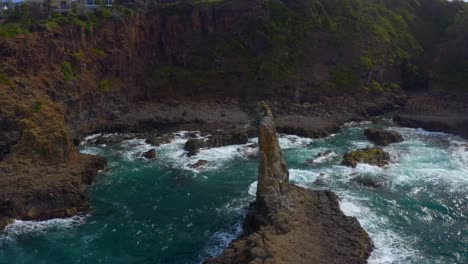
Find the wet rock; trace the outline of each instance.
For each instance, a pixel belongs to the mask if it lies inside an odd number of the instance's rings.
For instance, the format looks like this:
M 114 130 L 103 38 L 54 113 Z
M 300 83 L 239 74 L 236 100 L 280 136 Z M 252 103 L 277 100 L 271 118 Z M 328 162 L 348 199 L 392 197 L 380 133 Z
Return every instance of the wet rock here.
M 193 156 L 197 154 L 204 143 L 204 139 L 190 139 L 185 143 L 184 148 L 184 150 L 188 151 L 187 156 Z
M 155 159 L 156 157 L 156 150 L 154 149 L 150 149 L 152 150 L 149 150 L 143 153 L 142 156 L 147 159 Z
M 339 124 L 336 122 L 319 118 L 303 116 L 285 116 L 277 119 L 277 125 L 278 131 L 282 133 L 295 135 L 303 137 L 318 138 L 329 136 L 330 134 L 338 132 L 340 128 Z
M 11 219 L 4 217 L 0 217 L 0 231 L 4 229 L 7 225 L 11 223 Z
M 352 181 L 356 182 L 364 186 L 377 189 L 384 186 L 383 182 L 379 181 L 380 180 L 376 178 L 369 175 L 361 175 L 352 179 Z
M 118 133 L 116 134 L 104 134 L 95 139 L 93 143 L 97 145 L 111 145 L 119 143 L 125 140 L 133 139 L 134 137 L 134 135 L 128 134 L 122 134 Z
M 174 135 L 172 134 L 163 134 L 165 135 L 148 136 L 146 140 L 145 139 L 145 143 L 149 144 L 153 146 L 159 146 L 163 144 L 167 144 L 171 142 L 174 138 Z
M 398 143 L 403 141 L 403 138 L 400 133 L 393 131 L 389 131 L 379 128 L 369 128 L 364 131 L 364 135 L 371 141 L 378 145 L 386 146 L 392 143 Z
M 380 148 L 364 148 L 366 149 L 361 149 L 345 154 L 343 157 L 342 165 L 349 166 L 355 168 L 358 163 L 365 163 L 382 167 L 389 163 L 390 157 L 388 153 L 384 151 Z
M 325 181 L 321 178 L 316 179 L 313 183 L 314 185 L 321 186 L 326 186 L 326 185 Z
M 208 165 L 208 161 L 206 160 L 198 160 L 196 163 L 189 165 L 190 168 L 197 169 L 206 165 L 207 163 Z
M 248 143 L 248 136 L 246 132 L 242 131 L 230 131 L 226 132 L 217 132 L 220 134 L 215 134 L 210 136 L 204 143 L 204 147 L 212 148 L 225 146 L 232 145 L 237 145 L 244 144 Z

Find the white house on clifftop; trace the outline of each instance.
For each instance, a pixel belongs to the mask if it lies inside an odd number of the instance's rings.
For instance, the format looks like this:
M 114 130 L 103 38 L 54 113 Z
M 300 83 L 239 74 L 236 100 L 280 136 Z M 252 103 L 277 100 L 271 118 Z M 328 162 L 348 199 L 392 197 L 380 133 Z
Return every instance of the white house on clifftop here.
M 41 11 L 45 11 L 49 9 L 54 12 L 62 14 L 68 13 L 72 11 L 72 5 L 76 4 L 76 10 L 82 10 L 86 11 L 95 10 L 102 6 L 112 6 L 113 0 L 25 0 L 24 2 L 28 4 L 33 8 L 35 8 Z M 47 6 L 50 5 L 50 8 Z

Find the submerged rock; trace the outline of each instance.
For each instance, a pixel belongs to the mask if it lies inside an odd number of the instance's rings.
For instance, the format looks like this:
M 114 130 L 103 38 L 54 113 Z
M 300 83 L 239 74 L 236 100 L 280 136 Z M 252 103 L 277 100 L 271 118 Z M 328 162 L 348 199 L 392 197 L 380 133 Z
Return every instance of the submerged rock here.
M 375 189 L 385 186 L 384 185 L 384 183 L 380 181 L 376 178 L 369 175 L 360 175 L 356 177 L 351 180 L 366 187 L 376 188 Z
M 306 164 L 311 165 L 313 165 L 324 162 L 333 158 L 337 156 L 336 155 L 332 150 L 326 150 L 326 151 L 319 153 L 311 159 L 306 161 Z
M 207 160 L 198 160 L 196 163 L 189 165 L 189 167 L 195 169 L 205 166 L 208 162 Z
M 345 154 L 343 158 L 342 164 L 348 166 L 355 168 L 358 163 L 365 163 L 382 167 L 388 164 L 391 156 L 380 148 L 364 148 L 366 149 L 361 149 Z
M 346 216 L 341 212 L 337 196 L 329 191 L 314 191 L 302 188 L 289 183 L 289 174 L 286 163 L 279 145 L 272 113 L 267 107 L 263 106 L 262 119 L 259 126 L 259 152 L 258 183 L 255 203 L 251 204 L 243 225 L 243 234 L 231 243 L 227 249 L 219 256 L 204 262 L 209 264 L 232 263 L 293 263 L 297 264 L 324 263 L 351 263 L 355 264 L 366 263 L 373 248 L 371 240 L 355 218 Z
M 152 150 L 149 150 L 143 153 L 142 156 L 147 159 L 155 159 L 156 157 L 156 150 L 154 149 L 150 149 Z
M 369 128 L 364 131 L 364 135 L 371 141 L 378 145 L 386 146 L 392 143 L 398 143 L 403 141 L 403 138 L 400 133 L 393 131 L 389 131 L 379 128 Z

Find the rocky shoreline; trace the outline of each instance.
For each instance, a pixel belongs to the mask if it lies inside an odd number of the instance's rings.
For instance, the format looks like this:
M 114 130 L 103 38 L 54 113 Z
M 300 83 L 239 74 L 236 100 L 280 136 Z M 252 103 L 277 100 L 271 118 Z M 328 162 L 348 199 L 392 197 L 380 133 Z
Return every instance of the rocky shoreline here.
M 0 230 L 12 219 L 42 220 L 57 217 L 67 217 L 88 209 L 86 186 L 92 183 L 99 170 L 105 168 L 105 162 L 100 158 L 78 153 L 75 147 L 64 150 L 69 155 L 61 160 L 43 161 L 35 159 L 29 160 L 29 155 L 24 147 L 15 145 L 16 141 L 8 139 L 21 132 L 16 126 L 9 126 L 9 129 L 0 131 L 0 141 L 5 138 L 2 148 L 4 156 L 0 164 L 0 209 Z M 84 123 L 80 126 L 74 125 L 76 121 L 70 120 L 71 131 L 76 145 L 87 135 L 98 132 L 136 132 L 149 140 L 151 144 L 157 144 L 168 140 L 167 133 L 183 130 L 198 130 L 215 136 L 210 144 L 214 146 L 226 144 L 233 140 L 230 131 L 236 131 L 235 140 L 256 136 L 255 128 L 257 116 L 255 109 L 256 102 L 243 102 L 234 99 L 222 101 L 192 101 L 188 100 L 161 102 L 148 102 L 131 108 L 117 118 L 105 119 L 97 123 Z M 384 96 L 361 98 L 350 96 L 346 98 L 342 96 L 332 97 L 324 96 L 318 97 L 310 103 L 296 103 L 289 100 L 270 99 L 266 101 L 277 115 L 279 132 L 311 137 L 323 137 L 338 131 L 341 125 L 347 122 L 368 120 L 376 116 L 399 110 L 403 113 L 412 113 L 414 108 L 404 105 L 409 99 L 403 94 L 390 94 Z M 21 155 L 27 159 L 20 160 Z M 340 102 L 340 108 L 335 107 Z M 459 106 L 453 111 L 459 111 Z
M 265 108 L 265 115 L 259 125 L 259 154 L 258 183 L 256 201 L 251 204 L 243 225 L 243 234 L 231 243 L 227 249 L 219 256 L 204 262 L 205 264 L 224 263 L 366 263 L 373 249 L 373 245 L 368 235 L 355 218 L 345 216 L 339 207 L 338 197 L 330 191 L 313 191 L 296 186 L 289 183 L 289 172 L 278 142 L 276 128 L 271 111 Z

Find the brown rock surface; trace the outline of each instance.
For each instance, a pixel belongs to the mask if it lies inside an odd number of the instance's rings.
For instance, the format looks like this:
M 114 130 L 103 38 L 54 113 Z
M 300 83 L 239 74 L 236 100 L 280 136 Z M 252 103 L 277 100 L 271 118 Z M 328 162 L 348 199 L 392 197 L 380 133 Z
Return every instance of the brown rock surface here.
M 206 160 L 199 160 L 195 163 L 188 166 L 191 168 L 195 168 L 193 169 L 199 168 L 204 166 L 209 162 Z
M 398 143 L 403 141 L 403 138 L 400 133 L 393 131 L 389 131 L 379 128 L 369 128 L 364 131 L 365 136 L 371 141 L 378 145 L 386 146 L 392 143 Z
M 296 115 L 286 116 L 278 118 L 276 122 L 277 124 L 278 131 L 282 133 L 291 134 L 306 137 L 316 138 L 325 137 L 333 133 L 338 132 L 340 128 L 339 123 L 332 121 L 319 118 L 302 116 Z
M 404 114 L 399 114 L 395 116 L 394 120 L 398 125 L 403 126 L 414 128 L 421 128 L 429 131 L 438 132 L 443 132 L 456 134 L 466 138 L 468 138 L 468 116 L 454 115 L 426 115 Z
M 38 220 L 44 220 L 52 218 L 59 218 L 72 216 L 78 212 L 86 210 L 89 208 L 88 198 L 86 192 L 86 187 L 93 182 L 99 170 L 104 168 L 106 163 L 104 159 L 93 156 L 81 154 L 77 154 L 79 158 L 74 159 L 65 164 L 52 164 L 37 165 L 33 167 L 25 164 L 20 168 L 13 164 L 12 168 L 0 167 L 2 171 L 0 179 L 0 188 L 2 191 L 0 194 L 0 218 L 9 219 Z M 6 222 L 2 220 L 0 223 L 0 230 L 3 229 Z
M 244 222 L 244 233 L 230 244 L 228 248 L 219 256 L 205 261 L 205 263 L 302 263 L 366 263 L 373 248 L 371 240 L 355 218 L 345 216 L 340 210 L 337 196 L 329 191 L 313 191 L 293 185 L 288 182 L 289 175 L 286 164 L 279 146 L 271 110 L 265 109 L 265 115 L 259 126 L 259 143 L 260 151 L 258 185 L 256 201 L 251 204 L 249 212 Z
M 152 159 L 156 158 L 156 150 L 154 149 L 150 149 L 152 150 L 149 150 L 143 153 L 142 156 L 147 159 Z

